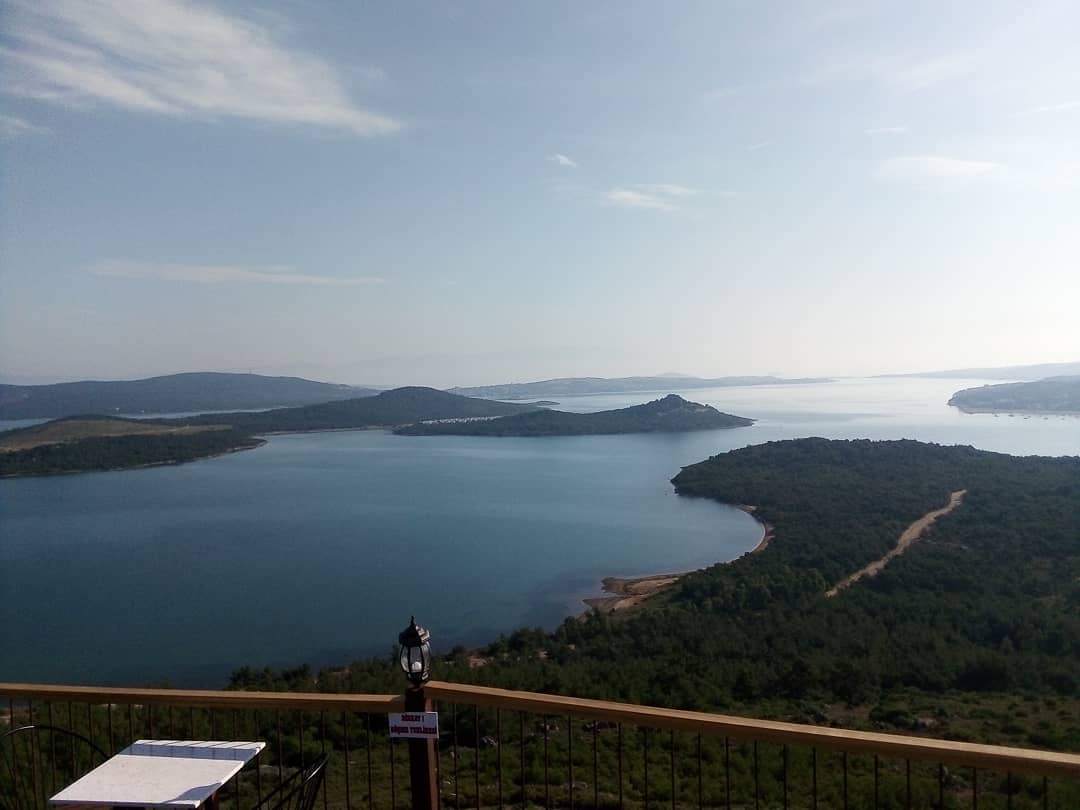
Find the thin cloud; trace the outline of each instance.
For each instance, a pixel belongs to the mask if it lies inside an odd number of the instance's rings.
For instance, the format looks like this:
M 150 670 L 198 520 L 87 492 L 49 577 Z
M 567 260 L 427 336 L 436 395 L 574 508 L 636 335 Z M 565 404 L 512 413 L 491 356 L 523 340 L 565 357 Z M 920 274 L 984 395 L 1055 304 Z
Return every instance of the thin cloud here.
M 617 187 L 604 193 L 604 200 L 609 204 L 624 208 L 657 210 L 662 211 L 674 211 L 678 207 L 669 200 L 664 199 L 661 195 L 637 189 Z
M 8 15 L 7 34 L 12 45 L 0 46 L 0 63 L 4 66 L 4 92 L 76 109 L 103 105 L 182 118 L 215 119 L 229 117 L 269 123 L 314 126 L 366 137 L 394 132 L 402 126 L 396 119 L 364 108 L 351 101 L 335 69 L 318 56 L 279 44 L 266 27 L 205 4 L 190 4 L 174 0 L 14 0 L 14 11 Z
M 651 194 L 655 194 L 670 197 L 687 197 L 698 193 L 699 190 L 676 184 L 657 183 L 653 184 L 638 184 L 634 187 Z
M 841 82 L 874 82 L 894 92 L 906 93 L 919 91 L 940 83 L 956 79 L 973 72 L 976 62 L 975 55 L 970 52 L 956 52 L 923 59 L 878 54 L 862 55 L 818 65 L 795 78 L 798 85 L 813 86 Z
M 886 135 L 894 135 L 905 134 L 909 132 L 909 128 L 906 126 L 887 126 L 883 127 L 869 128 L 864 130 L 864 134 L 869 136 Z
M 376 277 L 333 277 L 295 272 L 292 268 L 275 266 L 263 267 L 249 267 L 230 265 L 196 265 L 108 260 L 91 266 L 88 270 L 95 275 L 114 278 L 143 279 L 185 283 L 204 284 L 250 283 L 259 284 L 326 286 L 356 286 L 382 283 L 383 279 Z
M 38 135 L 49 134 L 53 131 L 46 127 L 34 124 L 20 117 L 8 115 L 0 113 L 0 137 L 9 138 L 13 138 L 30 135 Z
M 765 148 L 775 142 L 775 139 L 769 139 L 751 144 L 746 147 L 747 151 L 757 151 Z
M 1076 109 L 1080 109 L 1080 100 L 1072 100 L 1054 104 L 1041 106 L 1026 110 L 1018 114 L 1023 115 L 1032 115 L 1050 113 L 1062 112 Z
M 578 163 L 566 155 L 558 152 L 547 157 L 549 161 L 561 167 L 574 168 L 578 168 Z
M 879 163 L 874 175 L 880 179 L 918 182 L 948 183 L 988 177 L 1001 173 L 1004 168 L 1002 164 L 988 161 L 960 159 L 940 156 L 925 155 L 921 156 L 900 156 L 887 159 Z
M 680 209 L 678 203 L 693 195 L 699 194 L 699 190 L 678 184 L 664 183 L 651 183 L 649 184 L 635 184 L 631 186 L 617 187 L 603 193 L 602 198 L 606 204 L 633 209 L 643 209 L 670 212 Z

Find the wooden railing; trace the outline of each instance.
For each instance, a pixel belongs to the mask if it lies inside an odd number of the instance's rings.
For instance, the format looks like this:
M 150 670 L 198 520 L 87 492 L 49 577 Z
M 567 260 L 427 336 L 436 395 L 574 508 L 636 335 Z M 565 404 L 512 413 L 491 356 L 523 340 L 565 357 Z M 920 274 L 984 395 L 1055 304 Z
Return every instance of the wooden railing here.
M 403 696 L 150 689 L 1 684 L 0 723 L 13 727 L 31 723 L 63 725 L 88 736 L 111 754 L 138 738 L 266 740 L 267 750 L 224 791 L 222 808 L 252 806 L 280 779 L 321 752 L 332 755 L 321 803 L 324 808 L 465 808 L 542 807 L 649 810 L 703 808 L 902 808 L 1080 808 L 1080 755 L 727 716 L 432 681 L 408 703 L 428 702 L 440 711 L 441 736 L 429 761 L 417 757 L 418 747 L 388 740 L 385 714 L 405 708 Z

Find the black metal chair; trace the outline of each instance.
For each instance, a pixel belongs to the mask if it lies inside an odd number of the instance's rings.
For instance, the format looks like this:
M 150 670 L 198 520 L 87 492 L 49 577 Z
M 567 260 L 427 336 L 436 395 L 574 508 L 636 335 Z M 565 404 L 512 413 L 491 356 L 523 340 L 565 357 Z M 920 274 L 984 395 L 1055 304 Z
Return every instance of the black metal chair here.
M 329 756 L 324 754 L 283 781 L 256 806 L 255 810 L 312 810 L 319 791 L 323 783 Z
M 68 729 L 49 725 L 26 725 L 5 732 L 0 738 L 0 810 L 39 810 L 47 807 L 48 798 L 108 759 L 107 754 L 89 738 Z

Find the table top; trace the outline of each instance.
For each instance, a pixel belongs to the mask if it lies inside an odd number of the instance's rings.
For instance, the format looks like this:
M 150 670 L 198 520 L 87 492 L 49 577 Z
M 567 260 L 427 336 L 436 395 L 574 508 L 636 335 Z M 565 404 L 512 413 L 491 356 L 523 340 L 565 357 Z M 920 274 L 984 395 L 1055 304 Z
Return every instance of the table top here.
M 50 803 L 56 805 L 94 805 L 187 808 L 196 808 L 209 798 L 265 747 L 265 742 L 138 740 L 51 798 Z

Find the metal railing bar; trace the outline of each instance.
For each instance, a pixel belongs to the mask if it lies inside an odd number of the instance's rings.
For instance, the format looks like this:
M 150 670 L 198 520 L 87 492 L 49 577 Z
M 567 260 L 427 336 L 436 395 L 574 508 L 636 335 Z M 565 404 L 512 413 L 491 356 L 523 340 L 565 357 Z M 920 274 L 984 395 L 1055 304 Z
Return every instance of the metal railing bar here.
M 293 692 L 275 692 L 212 690 L 190 690 L 53 685 L 44 684 L 0 683 L 0 695 L 16 698 L 100 703 L 111 702 L 120 704 L 188 706 L 194 708 L 273 708 L 352 709 L 358 712 L 377 714 L 403 710 L 404 698 L 400 695 Z
M 576 717 L 622 722 L 641 727 L 692 732 L 770 743 L 822 748 L 840 752 L 877 754 L 886 757 L 978 767 L 991 770 L 1009 770 L 1047 776 L 1080 776 L 1080 754 L 1000 746 L 773 721 L 742 717 L 558 696 L 436 681 L 430 681 L 425 690 L 434 698 L 452 700 L 474 705 L 517 709 L 537 714 L 572 714 Z

